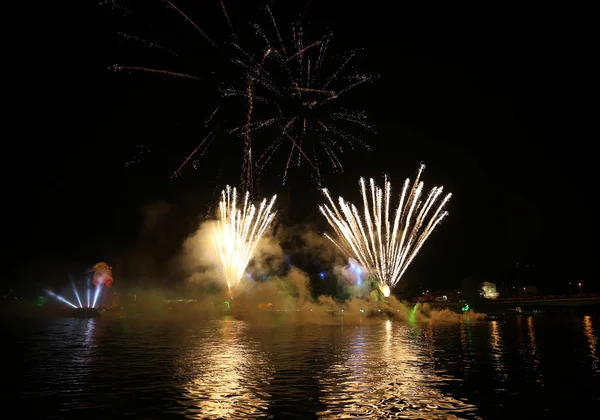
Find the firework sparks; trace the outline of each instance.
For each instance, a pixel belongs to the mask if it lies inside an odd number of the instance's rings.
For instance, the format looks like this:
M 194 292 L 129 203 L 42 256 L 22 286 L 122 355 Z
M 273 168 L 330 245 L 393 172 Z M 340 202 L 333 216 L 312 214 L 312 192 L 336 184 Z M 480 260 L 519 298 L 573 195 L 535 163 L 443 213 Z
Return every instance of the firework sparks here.
M 213 135 L 213 131 L 211 131 L 197 146 L 186 158 L 177 170 L 173 173 L 172 178 L 176 177 L 180 175 L 181 171 L 186 165 L 193 156 L 196 155 L 201 148 L 212 141 Z
M 210 85 L 218 88 L 219 98 L 213 109 L 227 108 L 220 112 L 210 114 L 205 123 L 207 131 L 216 131 L 238 138 L 240 152 L 243 156 L 242 169 L 242 182 L 244 189 L 252 194 L 254 186 L 254 171 L 258 175 L 280 158 L 285 162 L 282 180 L 285 185 L 291 167 L 307 163 L 320 182 L 319 162 L 328 161 L 335 172 L 342 170 L 341 154 L 348 149 L 358 147 L 370 149 L 361 138 L 362 131 L 373 131 L 363 112 L 343 109 L 339 99 L 358 86 L 374 80 L 375 76 L 358 74 L 352 68 L 351 63 L 359 50 L 350 51 L 338 59 L 329 57 L 328 53 L 333 34 L 329 32 L 322 36 L 314 37 L 304 29 L 305 10 L 295 22 L 282 29 L 269 6 L 265 7 L 266 23 L 253 25 L 257 36 L 241 38 L 242 31 L 235 32 L 232 18 L 223 0 L 218 1 L 230 35 L 225 40 L 209 36 L 198 23 L 172 0 L 160 0 L 176 16 L 192 27 L 211 48 L 211 57 L 215 58 L 213 46 L 219 51 L 218 60 L 203 61 L 203 67 L 197 71 L 202 77 L 191 71 L 178 72 L 152 66 L 113 65 L 114 71 L 144 72 L 195 80 L 208 80 L 215 76 L 220 78 Z M 173 57 L 186 58 L 185 54 L 176 52 L 174 46 L 166 47 L 158 43 L 136 35 L 120 32 L 121 36 L 132 42 L 166 52 Z M 175 172 L 178 176 L 190 161 L 189 155 Z M 224 74 L 233 79 L 223 79 Z M 319 159 L 322 152 L 324 159 Z
M 221 8 L 222 6 L 223 13 L 225 17 L 231 32 L 232 36 L 234 40 L 237 40 L 237 35 L 234 30 L 228 13 L 224 2 L 223 0 L 220 0 Z
M 268 51 L 270 59 L 265 61 L 266 55 L 259 66 L 252 65 L 255 59 L 243 54 L 237 62 L 247 73 L 246 77 L 255 81 L 253 95 L 262 97 L 263 110 L 272 106 L 271 113 L 279 118 L 280 124 L 274 125 L 280 133 L 271 137 L 269 146 L 261 152 L 257 160 L 257 169 L 262 172 L 273 156 L 286 142 L 290 146 L 283 176 L 283 184 L 286 180 L 291 163 L 295 161 L 298 167 L 305 160 L 320 178 L 318 166 L 317 145 L 324 151 L 334 170 L 343 170 L 339 156 L 344 151 L 340 139 L 352 148 L 359 146 L 369 149 L 366 143 L 348 132 L 358 127 L 367 131 L 373 131 L 362 112 L 341 109 L 334 101 L 347 92 L 364 83 L 374 80 L 374 76 L 353 74 L 347 75 L 348 65 L 359 50 L 349 52 L 338 66 L 331 62 L 332 72 L 326 71 L 326 54 L 333 34 L 329 33 L 314 42 L 307 42 L 301 20 L 290 25 L 291 42 L 286 43 L 271 9 L 267 5 L 266 10 L 269 17 L 272 36 L 268 34 L 268 30 L 259 25 L 255 25 L 256 33 L 265 45 L 264 51 Z
M 253 180 L 252 167 L 253 169 L 252 154 L 251 132 L 252 122 L 253 100 L 252 82 L 248 80 L 247 87 L 248 107 L 247 120 L 245 132 L 245 138 L 244 155 L 245 157 L 243 167 L 245 172 L 242 176 L 242 181 L 250 188 L 250 192 L 253 193 Z
M 124 16 L 128 16 L 131 15 L 131 12 L 126 6 L 122 5 L 120 0 L 102 0 L 98 3 L 101 5 L 105 5 L 114 10 L 118 10 L 122 12 Z
M 221 266 L 230 295 L 232 294 L 232 290 L 240 281 L 252 257 L 258 243 L 271 224 L 276 214 L 272 209 L 277 196 L 272 197 L 270 201 L 264 198 L 258 209 L 250 201 L 250 194 L 246 192 L 242 206 L 238 206 L 237 190 L 228 186 L 222 191 L 219 206 L 217 226 L 214 230 L 211 239 L 215 252 Z
M 124 66 L 115 64 L 115 65 L 109 67 L 115 71 L 121 71 L 125 70 L 132 71 L 136 71 L 152 73 L 162 74 L 174 77 L 191 79 L 195 80 L 199 80 L 199 77 L 183 73 L 176 72 L 159 69 L 150 68 L 137 66 Z
M 178 13 L 190 24 L 212 45 L 216 47 L 216 44 L 190 17 L 177 7 L 169 0 L 163 0 L 163 2 Z M 223 5 L 223 10 L 224 10 L 229 22 L 229 18 Z
M 130 167 L 140 163 L 145 156 L 146 155 L 151 152 L 151 148 L 146 145 L 141 144 L 136 146 L 135 152 L 133 156 L 129 161 L 125 162 L 125 167 Z
M 177 53 L 166 48 L 160 44 L 149 40 L 147 40 L 138 36 L 129 34 L 124 32 L 119 32 L 119 35 L 129 41 L 135 42 L 148 47 L 162 50 L 173 56 L 178 56 Z
M 431 233 L 447 214 L 443 209 L 451 197 L 449 193 L 440 201 L 444 187 L 434 187 L 425 198 L 423 192 L 424 184 L 419 180 L 425 165 L 421 165 L 414 183 L 410 188 L 410 179 L 406 179 L 395 215 L 392 215 L 390 207 L 392 196 L 391 186 L 386 177 L 383 190 L 376 186 L 374 180 L 370 179 L 370 189 L 368 193 L 364 177 L 359 182 L 363 200 L 363 216 L 354 205 L 339 197 L 339 208 L 334 202 L 327 190 L 322 190 L 330 203 L 320 206 L 320 210 L 335 231 L 336 237 L 326 235 L 346 256 L 354 258 L 377 280 L 384 295 L 389 296 L 391 290 L 398 282 Z

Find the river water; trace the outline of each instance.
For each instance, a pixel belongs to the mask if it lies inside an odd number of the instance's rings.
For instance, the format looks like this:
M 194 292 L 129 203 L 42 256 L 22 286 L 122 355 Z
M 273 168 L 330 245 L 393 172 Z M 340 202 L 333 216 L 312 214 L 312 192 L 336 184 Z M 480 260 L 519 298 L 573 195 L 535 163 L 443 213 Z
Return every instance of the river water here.
M 598 344 L 599 318 L 589 317 L 565 317 L 540 315 L 447 324 L 419 324 L 389 320 L 364 325 L 308 326 L 275 325 L 258 327 L 233 319 L 187 322 L 73 318 L 21 321 L 4 325 L 3 411 L 21 418 L 134 418 L 157 419 L 180 418 L 436 418 L 510 418 L 571 417 L 591 413 L 600 408 L 600 368 Z

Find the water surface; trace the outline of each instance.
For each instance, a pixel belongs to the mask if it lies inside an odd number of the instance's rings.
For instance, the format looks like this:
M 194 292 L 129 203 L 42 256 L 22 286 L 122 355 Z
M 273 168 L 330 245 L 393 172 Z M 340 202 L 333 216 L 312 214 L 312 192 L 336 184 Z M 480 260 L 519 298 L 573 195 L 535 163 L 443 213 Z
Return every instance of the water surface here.
M 599 409 L 600 375 L 597 345 L 599 320 L 589 317 L 516 316 L 508 319 L 448 324 L 417 324 L 388 320 L 366 325 L 258 327 L 232 319 L 187 322 L 98 319 L 54 319 L 5 323 L 4 391 L 4 412 L 19 413 L 19 417 L 74 418 L 262 418 L 508 418 L 571 417 Z

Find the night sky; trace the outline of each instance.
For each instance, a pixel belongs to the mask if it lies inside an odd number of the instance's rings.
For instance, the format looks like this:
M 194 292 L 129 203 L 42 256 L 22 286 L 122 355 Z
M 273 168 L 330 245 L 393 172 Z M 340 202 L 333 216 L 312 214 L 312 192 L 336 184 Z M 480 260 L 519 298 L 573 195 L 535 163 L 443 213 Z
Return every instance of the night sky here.
M 366 138 L 374 151 L 350 151 L 342 156 L 345 172 L 332 174 L 324 163 L 323 182 L 334 195 L 358 198 L 357 178 L 390 175 L 396 191 L 407 176 L 413 177 L 420 161 L 428 165 L 423 179 L 428 187 L 441 184 L 454 195 L 449 208 L 450 215 L 425 246 L 407 274 L 432 287 L 455 287 L 464 276 L 506 276 L 518 264 L 536 264 L 540 284 L 565 293 L 567 281 L 583 281 L 592 291 L 592 238 L 594 234 L 592 168 L 596 137 L 585 129 L 594 101 L 588 91 L 592 60 L 587 47 L 590 28 L 572 11 L 498 8 L 413 10 L 399 2 L 312 2 L 306 34 L 322 35 L 324 26 L 335 31 L 330 50 L 340 52 L 357 47 L 365 48 L 354 64 L 362 72 L 380 74 L 379 80 L 356 89 L 348 99 L 352 105 L 365 109 L 378 132 Z M 169 179 L 173 171 L 206 133 L 202 123 L 213 103 L 210 83 L 110 70 L 112 64 L 185 66 L 184 71 L 203 70 L 216 60 L 197 32 L 177 15 L 151 0 L 148 13 L 120 19 L 112 8 L 95 4 L 33 7 L 20 3 L 7 54 L 13 57 L 5 82 L 11 109 L 5 136 L 6 225 L 10 272 L 6 279 L 24 290 L 44 283 L 65 281 L 69 273 L 77 275 L 99 260 L 121 263 L 135 250 L 159 264 L 166 263 L 214 200 L 224 183 L 239 181 L 241 161 L 219 154 L 222 149 L 242 149 L 242 142 L 218 146 L 203 157 L 201 171 L 186 170 L 181 178 Z M 281 218 L 290 224 L 314 222 L 325 228 L 315 211 L 321 197 L 307 165 L 293 171 L 285 188 L 280 185 L 285 159 L 279 159 L 260 180 L 260 191 L 286 196 Z M 228 28 L 217 1 L 174 1 L 207 32 L 221 37 Z M 139 34 L 182 52 L 183 60 L 166 62 L 156 50 L 144 51 L 117 35 L 122 31 Z M 234 26 L 247 27 L 247 20 L 265 19 L 257 4 L 240 7 L 232 1 L 226 3 Z M 303 8 L 303 2 L 273 2 L 282 27 Z M 162 207 L 158 202 L 168 203 L 168 212 L 151 233 L 143 233 L 144 214 Z M 149 146 L 151 153 L 138 164 L 125 168 L 139 144 Z

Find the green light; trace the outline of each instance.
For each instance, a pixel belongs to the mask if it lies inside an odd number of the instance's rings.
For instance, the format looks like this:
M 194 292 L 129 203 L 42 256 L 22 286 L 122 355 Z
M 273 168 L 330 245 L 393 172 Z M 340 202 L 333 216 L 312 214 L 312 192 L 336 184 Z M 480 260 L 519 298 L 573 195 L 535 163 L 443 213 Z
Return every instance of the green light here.
M 466 303 L 462 309 L 463 312 L 465 312 L 469 311 L 469 305 Z
M 229 311 L 230 307 L 230 303 L 228 301 L 224 301 L 223 303 L 227 308 Z
M 45 305 L 46 301 L 45 297 L 43 296 L 38 296 L 35 301 L 34 306 L 39 307 Z
M 373 300 L 377 302 L 378 301 L 380 300 L 380 295 L 377 290 L 373 290 L 370 295 Z
M 409 321 L 410 323 L 414 323 L 416 320 L 416 313 L 418 306 L 418 302 L 417 305 L 416 303 L 412 309 L 411 313 L 409 317 Z

